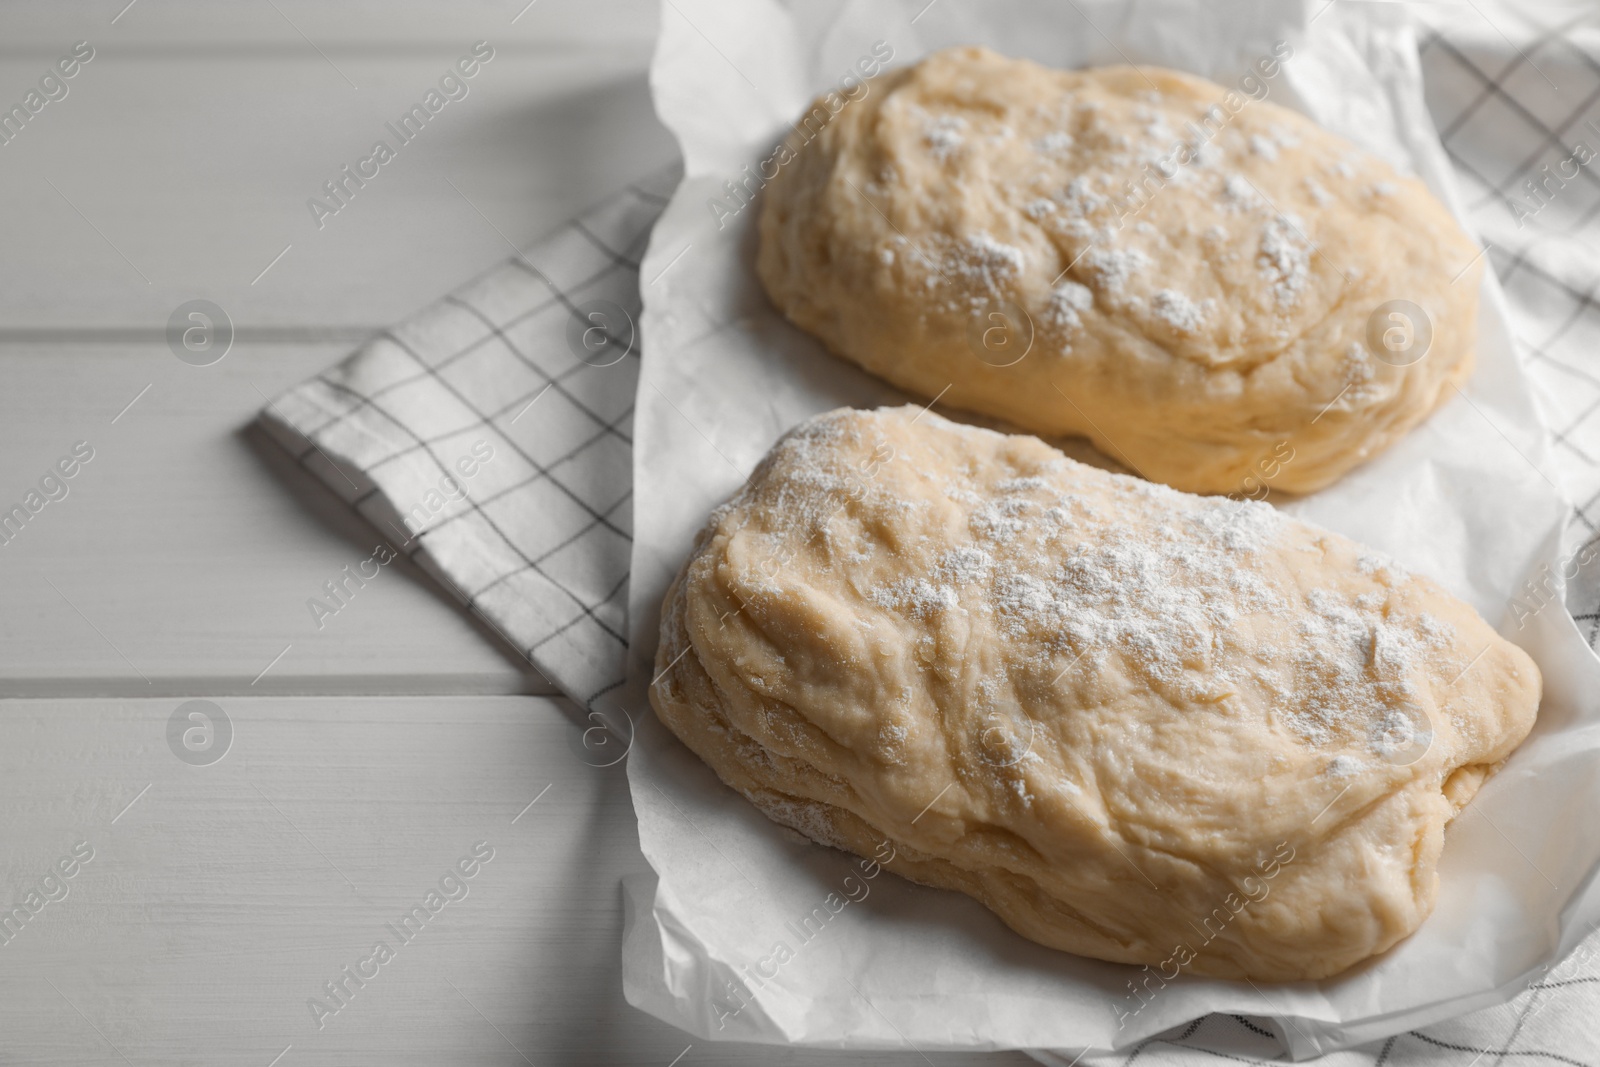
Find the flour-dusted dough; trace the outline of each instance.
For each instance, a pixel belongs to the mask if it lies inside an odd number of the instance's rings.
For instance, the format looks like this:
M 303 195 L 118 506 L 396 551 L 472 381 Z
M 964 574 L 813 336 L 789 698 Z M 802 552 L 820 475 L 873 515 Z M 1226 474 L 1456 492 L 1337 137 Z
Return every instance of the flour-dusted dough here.
M 822 414 L 782 438 L 740 493 L 714 513 L 664 602 L 653 707 L 671 730 L 768 816 L 817 840 L 870 858 L 887 839 L 903 876 L 974 895 L 1026 938 L 1087 956 L 1219 976 L 1283 980 L 1327 977 L 1389 947 L 1418 927 L 1434 903 L 1444 827 L 1532 728 L 1541 681 L 1532 660 L 1444 590 L 1341 536 L 1283 516 L 1266 503 L 1199 497 L 1074 462 L 1037 439 L 964 426 L 907 407 Z
M 1046 435 L 1080 435 L 1147 478 L 1203 493 L 1312 492 L 1391 445 L 1445 399 L 1472 368 L 1480 264 L 1475 247 L 1423 185 L 1289 110 L 1175 71 L 1124 67 L 1062 72 L 976 48 L 957 48 L 881 76 L 820 127 L 815 107 L 796 128 L 764 193 L 757 270 L 776 307 L 834 351 L 913 393 Z M 1433 337 L 1422 358 L 1427 322 L 1382 306 L 1401 299 L 1425 310 Z

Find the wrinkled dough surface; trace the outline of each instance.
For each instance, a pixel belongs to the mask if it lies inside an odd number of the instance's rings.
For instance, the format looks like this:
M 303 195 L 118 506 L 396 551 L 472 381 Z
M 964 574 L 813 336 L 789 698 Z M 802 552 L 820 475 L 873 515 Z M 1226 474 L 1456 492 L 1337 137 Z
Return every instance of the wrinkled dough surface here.
M 1288 109 L 1171 70 L 1120 68 L 1058 71 L 975 48 L 955 48 L 872 80 L 833 116 L 820 101 L 797 122 L 764 193 L 756 268 L 775 306 L 835 352 L 907 390 L 1047 436 L 1087 436 L 1106 454 L 1151 480 L 1202 493 L 1308 492 L 1326 485 L 1392 444 L 1427 415 L 1472 369 L 1480 261 L 1472 243 L 1424 185 Z M 1412 312 L 1379 311 L 1398 299 L 1422 308 L 1432 336 Z M 1371 337 L 1398 350 L 1375 359 Z
M 895 872 L 977 897 L 1026 938 L 1090 957 L 1221 976 L 1287 981 L 1332 976 L 1413 932 L 1433 906 L 1444 826 L 1532 728 L 1541 682 L 1532 660 L 1437 585 L 1338 535 L 1286 517 L 1264 503 L 1199 497 L 1074 462 L 1037 439 L 964 426 L 908 408 L 828 412 L 781 439 L 740 493 L 713 514 L 665 600 L 652 703 L 663 723 L 769 817 L 818 841 L 870 857 L 884 839 L 896 847 Z

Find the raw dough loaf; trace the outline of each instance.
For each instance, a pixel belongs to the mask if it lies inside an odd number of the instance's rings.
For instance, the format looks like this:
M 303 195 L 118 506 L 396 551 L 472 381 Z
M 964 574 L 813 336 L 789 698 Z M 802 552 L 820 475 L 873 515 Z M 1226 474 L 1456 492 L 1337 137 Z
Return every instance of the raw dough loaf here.
M 664 603 L 653 704 L 663 723 L 769 817 L 818 841 L 868 857 L 887 839 L 900 875 L 975 896 L 1026 938 L 1095 958 L 1219 976 L 1289 981 L 1330 976 L 1393 945 L 1421 924 L 1435 900 L 1444 827 L 1532 728 L 1541 681 L 1532 660 L 1444 590 L 1341 536 L 1286 517 L 1265 503 L 1194 496 L 1075 462 L 1033 437 L 1003 435 L 907 408 L 832 412 L 805 423 L 780 441 L 740 493 L 714 513 Z
M 1049 436 L 1078 434 L 1146 478 L 1194 492 L 1262 494 L 1260 486 L 1301 494 L 1325 486 L 1388 446 L 1423 419 L 1471 370 L 1480 264 L 1475 247 L 1423 185 L 1292 111 L 1175 71 L 1121 67 L 1062 72 L 976 48 L 957 48 L 881 76 L 816 132 L 815 104 L 778 156 L 760 217 L 759 276 L 777 308 L 836 352 L 912 393 Z M 1394 299 L 1420 306 L 1431 321 L 1431 347 L 1414 313 L 1379 310 Z

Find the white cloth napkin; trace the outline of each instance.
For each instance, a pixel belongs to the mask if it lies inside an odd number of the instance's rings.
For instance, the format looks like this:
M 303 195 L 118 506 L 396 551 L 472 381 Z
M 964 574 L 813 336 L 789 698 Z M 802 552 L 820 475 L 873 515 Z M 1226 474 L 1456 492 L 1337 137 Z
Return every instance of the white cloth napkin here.
M 638 369 L 639 257 L 678 174 L 669 170 L 629 188 L 529 249 L 360 347 L 339 365 L 277 397 L 262 413 L 263 425 L 312 472 L 366 517 L 396 550 L 410 554 L 577 702 L 621 724 L 605 697 L 622 683 L 627 627 L 625 604 L 631 529 L 631 420 Z M 1578 27 L 1553 27 L 1495 8 L 1450 8 L 1432 15 L 1420 49 L 1430 108 L 1511 307 L 1555 436 L 1556 477 L 1574 501 L 1575 545 L 1593 542 L 1600 517 L 1600 305 L 1594 294 L 1600 263 L 1600 174 L 1572 162 L 1577 146 L 1600 153 L 1600 34 Z M 1513 1060 L 1600 1065 L 1600 938 L 1593 938 L 1515 1002 L 1329 1057 L 1330 1065 L 1421 1063 L 1471 1067 Z M 1277 1038 L 1245 1017 L 1201 1018 L 1116 1060 L 1157 1064 L 1271 1060 L 1281 1052 Z M 1593 645 L 1600 631 L 1600 561 L 1569 584 L 1568 607 Z

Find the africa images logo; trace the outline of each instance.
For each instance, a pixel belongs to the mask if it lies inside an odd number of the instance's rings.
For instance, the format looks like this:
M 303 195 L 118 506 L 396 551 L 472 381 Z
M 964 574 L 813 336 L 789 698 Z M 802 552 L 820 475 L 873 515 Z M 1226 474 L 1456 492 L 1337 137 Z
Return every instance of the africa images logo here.
M 396 158 L 400 149 L 419 136 L 429 121 L 443 111 L 450 102 L 464 100 L 470 93 L 470 82 L 496 55 L 489 42 L 480 40 L 438 79 L 437 87 L 430 87 L 419 102 L 414 104 L 395 121 L 385 123 L 385 128 L 395 141 L 392 146 L 386 138 L 375 141 L 368 155 L 342 167 L 336 176 L 323 184 L 322 191 L 326 199 L 308 197 L 307 207 L 317 228 L 322 230 L 328 218 L 341 212 L 367 183 L 378 176 L 382 168 Z

